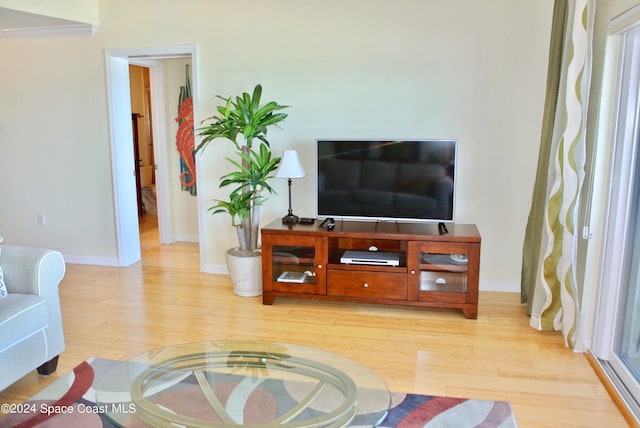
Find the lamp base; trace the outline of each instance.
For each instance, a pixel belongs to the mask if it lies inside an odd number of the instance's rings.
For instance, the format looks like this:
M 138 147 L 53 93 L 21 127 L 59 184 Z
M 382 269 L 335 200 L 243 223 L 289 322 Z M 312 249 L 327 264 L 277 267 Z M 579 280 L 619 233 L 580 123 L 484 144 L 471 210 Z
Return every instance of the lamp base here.
M 299 217 L 293 214 L 287 214 L 289 215 L 285 215 L 282 219 L 282 223 L 285 224 L 293 224 L 298 222 Z

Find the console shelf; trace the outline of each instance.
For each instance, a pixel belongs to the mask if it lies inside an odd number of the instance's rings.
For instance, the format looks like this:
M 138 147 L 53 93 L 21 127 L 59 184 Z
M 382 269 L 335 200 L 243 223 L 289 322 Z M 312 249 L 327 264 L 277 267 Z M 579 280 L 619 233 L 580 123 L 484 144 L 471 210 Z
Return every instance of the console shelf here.
M 328 230 L 317 222 L 313 225 L 285 224 L 278 219 L 262 229 L 263 304 L 273 304 L 276 297 L 342 301 L 426 307 L 436 307 L 461 309 L 467 318 L 477 319 L 478 288 L 481 238 L 475 225 L 453 224 L 448 226 L 448 233 L 441 234 L 436 224 L 422 223 L 336 221 L 335 230 Z M 399 264 L 394 266 L 340 263 L 340 258 L 346 250 L 367 251 L 375 250 L 399 254 Z M 280 281 L 284 272 L 294 272 L 305 278 L 299 282 Z

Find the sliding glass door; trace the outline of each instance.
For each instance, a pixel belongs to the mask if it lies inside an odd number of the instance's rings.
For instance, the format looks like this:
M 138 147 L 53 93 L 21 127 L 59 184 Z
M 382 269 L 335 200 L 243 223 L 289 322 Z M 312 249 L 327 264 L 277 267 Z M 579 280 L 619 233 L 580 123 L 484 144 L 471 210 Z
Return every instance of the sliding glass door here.
M 639 147 L 640 131 L 640 25 L 627 27 L 618 34 L 618 44 L 610 44 L 608 54 L 616 59 L 609 64 L 614 83 L 608 88 L 612 99 L 611 140 L 605 141 L 613 146 L 611 153 L 610 197 L 608 203 L 602 274 L 593 351 L 619 392 L 640 420 L 640 198 L 640 151 Z
M 640 165 L 637 144 L 634 144 L 635 150 L 628 155 L 633 157 L 633 170 L 629 184 L 628 201 L 628 212 L 625 235 L 622 240 L 626 242 L 622 249 L 622 265 L 618 298 L 619 304 L 615 324 L 612 354 L 606 362 L 620 388 L 628 395 L 627 400 L 636 411 L 637 416 L 640 417 L 640 274 L 640 214 L 638 210 L 640 198 Z
M 639 196 L 638 192 L 639 176 L 637 168 L 638 162 L 636 162 L 636 169 L 633 182 L 632 210 L 634 214 L 631 218 L 628 230 L 629 236 L 628 248 L 625 249 L 625 259 L 621 290 L 622 304 L 618 332 L 618 336 L 615 342 L 615 352 L 629 373 L 636 381 L 640 380 L 640 277 L 639 273 L 640 261 L 640 222 L 638 210 L 638 202 Z

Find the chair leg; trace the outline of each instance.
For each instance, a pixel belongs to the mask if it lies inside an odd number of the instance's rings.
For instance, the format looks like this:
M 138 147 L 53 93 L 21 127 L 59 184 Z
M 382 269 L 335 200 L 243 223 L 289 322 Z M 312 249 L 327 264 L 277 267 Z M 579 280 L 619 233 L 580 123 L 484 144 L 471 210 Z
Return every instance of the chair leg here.
M 51 374 L 56 371 L 57 367 L 58 361 L 59 356 L 55 356 L 55 357 L 41 365 L 37 369 L 38 374 L 42 376 L 47 376 Z

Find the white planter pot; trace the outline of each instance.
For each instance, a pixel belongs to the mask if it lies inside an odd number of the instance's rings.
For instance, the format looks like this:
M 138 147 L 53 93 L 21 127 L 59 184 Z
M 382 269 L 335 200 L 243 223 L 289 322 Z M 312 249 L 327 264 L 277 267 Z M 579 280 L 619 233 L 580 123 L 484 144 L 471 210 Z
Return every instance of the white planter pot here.
M 233 286 L 233 290 L 236 295 L 244 297 L 253 297 L 262 295 L 263 291 L 262 286 L 262 272 L 261 255 L 259 252 L 250 256 L 240 256 L 232 254 L 235 249 L 231 249 L 226 252 L 226 261 Z

